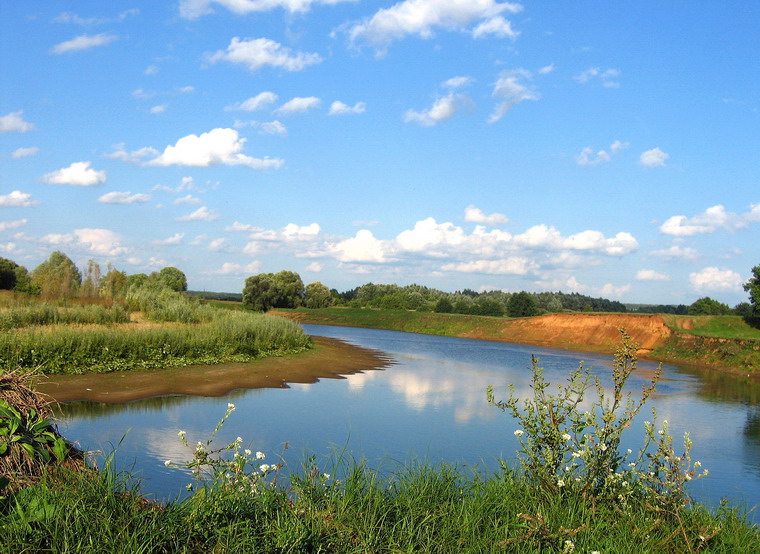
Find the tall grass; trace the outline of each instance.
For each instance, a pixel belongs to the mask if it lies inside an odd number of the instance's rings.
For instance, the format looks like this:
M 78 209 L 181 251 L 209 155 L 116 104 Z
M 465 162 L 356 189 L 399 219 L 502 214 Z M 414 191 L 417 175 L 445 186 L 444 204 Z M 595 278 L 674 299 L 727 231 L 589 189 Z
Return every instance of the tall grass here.
M 130 322 L 130 315 L 126 308 L 117 304 L 112 306 L 92 305 L 79 305 L 64 307 L 42 303 L 23 305 L 12 305 L 5 309 L 0 310 L 0 331 L 38 325 L 87 324 L 105 325 Z

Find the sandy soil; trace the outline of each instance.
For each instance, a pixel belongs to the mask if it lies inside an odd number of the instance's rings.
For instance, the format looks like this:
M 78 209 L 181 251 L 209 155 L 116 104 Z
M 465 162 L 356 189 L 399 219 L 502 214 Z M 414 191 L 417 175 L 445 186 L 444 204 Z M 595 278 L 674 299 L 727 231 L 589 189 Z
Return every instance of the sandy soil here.
M 322 378 L 339 378 L 343 375 L 370 370 L 383 369 L 393 364 L 389 357 L 380 352 L 355 346 L 336 339 L 313 337 L 315 348 L 293 356 L 266 358 L 250 363 L 225 364 L 144 371 L 130 371 L 101 374 L 47 376 L 41 379 L 37 386 L 37 390 L 48 395 L 58 402 L 85 400 L 108 403 L 117 403 L 158 396 L 176 395 L 222 396 L 233 390 L 244 388 L 286 388 L 288 383 L 313 383 Z

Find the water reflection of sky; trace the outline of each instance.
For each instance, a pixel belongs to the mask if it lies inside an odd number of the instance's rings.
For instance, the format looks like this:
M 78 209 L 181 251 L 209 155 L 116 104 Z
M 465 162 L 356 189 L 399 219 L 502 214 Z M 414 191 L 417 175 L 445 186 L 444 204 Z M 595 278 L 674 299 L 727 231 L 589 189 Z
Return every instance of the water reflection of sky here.
M 120 442 L 117 454 L 121 467 L 134 469 L 143 477 L 145 490 L 161 497 L 176 497 L 189 478 L 163 466 L 164 460 L 187 460 L 190 454 L 181 444 L 176 433 L 184 429 L 190 444 L 206 439 L 230 401 L 237 405 L 236 411 L 218 435 L 221 443 L 242 436 L 246 447 L 267 452 L 272 463 L 288 444 L 285 460 L 294 466 L 313 453 L 327 464 L 330 453 L 344 451 L 356 458 L 365 457 L 374 468 L 412 459 L 449 462 L 496 469 L 496 458 L 513 459 L 517 444 L 512 432 L 517 427 L 510 417 L 485 404 L 485 387 L 493 384 L 497 397 L 505 397 L 510 383 L 521 398 L 530 397 L 531 354 L 538 356 L 548 382 L 560 382 L 583 360 L 609 387 L 610 357 L 509 344 L 362 329 L 319 326 L 306 326 L 309 333 L 335 337 L 392 354 L 396 364 L 385 370 L 354 374 L 342 379 L 324 379 L 315 385 L 294 385 L 289 389 L 267 389 L 235 392 L 222 398 L 172 397 L 118 405 L 74 404 L 64 407 L 63 433 L 80 441 L 84 447 L 109 451 Z M 725 495 L 748 506 L 760 499 L 760 397 L 750 384 L 740 386 L 734 381 L 706 379 L 688 371 L 668 367 L 653 399 L 660 420 L 667 419 L 676 441 L 688 430 L 694 442 L 693 457 L 710 470 L 710 476 L 693 484 L 694 494 L 714 504 Z M 655 364 L 640 361 L 639 370 L 631 379 L 631 391 L 638 392 L 654 372 Z M 624 448 L 640 447 L 642 421 L 652 417 L 648 410 L 639 417 Z

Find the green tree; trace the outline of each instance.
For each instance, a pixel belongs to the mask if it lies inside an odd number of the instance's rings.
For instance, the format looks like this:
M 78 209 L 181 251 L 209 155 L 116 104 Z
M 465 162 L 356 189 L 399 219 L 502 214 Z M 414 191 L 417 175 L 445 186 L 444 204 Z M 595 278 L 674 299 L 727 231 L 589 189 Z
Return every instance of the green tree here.
M 277 288 L 278 294 L 274 307 L 281 308 L 297 308 L 303 304 L 305 289 L 302 279 L 298 273 L 291 271 L 284 270 L 277 273 L 273 276 Z
M 112 299 L 119 298 L 123 298 L 126 294 L 128 287 L 129 279 L 125 272 L 114 269 L 109 263 L 107 274 L 102 279 L 100 287 L 100 292 L 101 296 Z
M 152 273 L 150 277 L 160 283 L 177 292 L 182 292 L 187 291 L 187 280 L 185 274 L 180 270 L 175 267 L 165 267 L 157 273 Z
M 538 315 L 539 311 L 535 300 L 531 294 L 525 291 L 521 291 L 511 296 L 508 302 L 507 309 L 507 314 L 511 317 L 528 317 Z
M 744 290 L 749 293 L 750 302 L 753 308 L 752 317 L 756 318 L 760 318 L 760 265 L 752 267 L 752 277 L 743 286 Z
M 126 281 L 126 285 L 127 289 L 135 289 L 139 288 L 145 284 L 149 280 L 149 276 L 144 273 L 135 273 L 127 276 Z
M 99 296 L 99 292 L 101 279 L 101 267 L 95 260 L 91 259 L 87 262 L 87 267 L 80 289 L 80 295 L 86 297 L 94 297 Z
M 302 305 L 305 293 L 305 288 L 299 275 L 291 271 L 281 271 L 276 274 L 264 273 L 251 276 L 246 279 L 243 291 L 243 304 L 246 308 L 258 311 L 267 311 L 272 308 L 294 308 Z
M 731 310 L 728 305 L 720 302 L 709 297 L 704 297 L 699 299 L 689 306 L 687 313 L 689 315 L 729 315 Z
M 305 292 L 304 305 L 308 308 L 325 308 L 333 305 L 334 301 L 334 298 L 329 288 L 320 282 L 316 281 L 306 285 Z
M 446 297 L 441 297 L 435 305 L 434 311 L 437 313 L 453 313 L 454 309 L 452 302 Z
M 19 265 L 8 259 L 0 257 L 0 290 L 11 290 L 15 288 L 17 281 L 16 269 Z
M 82 278 L 81 274 L 72 260 L 62 252 L 54 251 L 47 260 L 35 268 L 32 273 L 32 284 L 39 287 L 40 293 L 43 298 L 54 299 L 73 295 L 78 291 Z

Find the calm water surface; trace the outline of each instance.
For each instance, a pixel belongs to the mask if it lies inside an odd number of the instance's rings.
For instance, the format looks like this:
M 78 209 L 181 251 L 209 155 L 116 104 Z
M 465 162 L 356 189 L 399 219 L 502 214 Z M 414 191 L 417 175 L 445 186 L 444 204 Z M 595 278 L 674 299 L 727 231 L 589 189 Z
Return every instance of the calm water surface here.
M 143 492 L 158 498 L 177 498 L 189 481 L 187 474 L 164 467 L 164 460 L 187 461 L 190 453 L 181 445 L 176 432 L 184 430 L 191 445 L 208 437 L 230 401 L 238 407 L 219 434 L 220 443 L 243 437 L 245 447 L 266 452 L 268 463 L 275 463 L 287 442 L 285 461 L 294 469 L 309 455 L 315 455 L 323 471 L 334 472 L 329 459 L 344 451 L 355 458 L 366 458 L 372 467 L 390 471 L 411 460 L 444 461 L 463 466 L 497 469 L 497 459 L 514 460 L 517 443 L 513 433 L 517 423 L 500 410 L 485 405 L 485 386 L 492 384 L 501 398 L 510 383 L 522 397 L 529 397 L 531 353 L 539 357 L 548 381 L 559 382 L 583 360 L 608 384 L 611 357 L 510 344 L 354 328 L 304 325 L 308 334 L 334 337 L 391 354 L 397 364 L 385 370 L 352 375 L 342 379 L 324 379 L 313 385 L 293 385 L 288 389 L 239 390 L 221 398 L 183 397 L 156 398 L 117 405 L 78 402 L 64 405 L 60 427 L 65 436 L 89 450 L 116 451 L 117 466 L 131 471 L 141 479 Z M 710 476 L 692 483 L 691 494 L 713 506 L 724 497 L 745 508 L 760 503 L 760 386 L 667 365 L 656 395 L 650 400 L 678 442 L 684 431 L 689 431 L 694 442 L 692 457 L 710 470 Z M 656 366 L 643 361 L 631 379 L 631 390 L 640 390 Z M 652 414 L 645 412 L 622 447 L 637 450 L 642 436 L 640 424 Z M 750 517 L 760 522 L 757 512 Z

